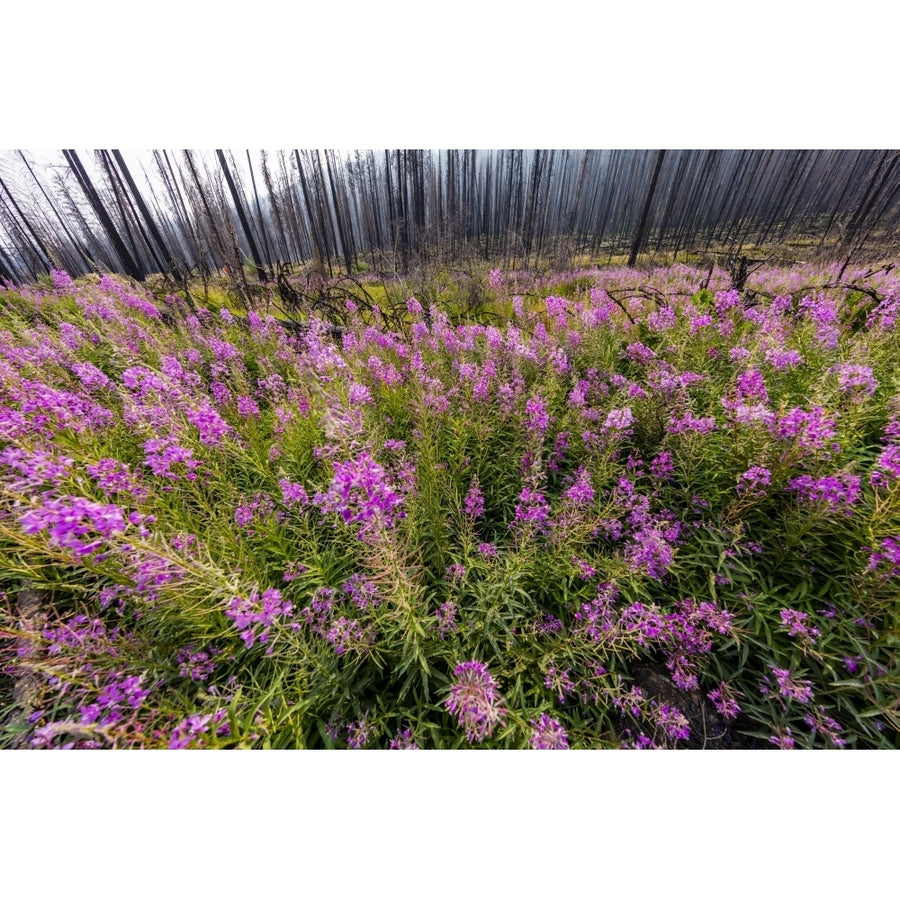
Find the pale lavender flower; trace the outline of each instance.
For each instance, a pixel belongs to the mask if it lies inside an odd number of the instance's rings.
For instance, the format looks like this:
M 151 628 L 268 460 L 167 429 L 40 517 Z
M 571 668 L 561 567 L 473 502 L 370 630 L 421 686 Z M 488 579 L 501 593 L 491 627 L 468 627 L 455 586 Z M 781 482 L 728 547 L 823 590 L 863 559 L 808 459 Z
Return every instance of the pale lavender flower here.
M 614 409 L 609 412 L 604 423 L 601 427 L 603 431 L 617 431 L 625 433 L 630 429 L 634 421 L 634 418 L 630 407 L 626 407 L 619 409 Z
M 544 713 L 538 721 L 533 720 L 529 721 L 534 730 L 529 740 L 529 744 L 533 749 L 544 750 L 569 749 L 567 734 L 561 723 Z
M 569 670 L 559 670 L 555 667 L 550 667 L 544 681 L 544 685 L 547 689 L 556 692 L 559 703 L 564 703 L 567 696 L 571 696 L 574 691 L 575 685 L 571 678 Z
M 465 729 L 467 739 L 470 743 L 483 741 L 487 737 L 491 736 L 495 727 L 503 722 L 506 716 L 503 699 L 497 691 L 498 686 L 485 664 L 474 660 L 456 665 L 454 672 L 454 680 L 450 688 L 450 693 L 445 703 L 450 713 L 457 716 L 459 722 Z
M 456 620 L 457 612 L 456 604 L 451 601 L 447 601 L 439 607 L 435 615 L 437 619 L 437 626 L 440 639 L 443 640 L 449 632 L 458 632 L 459 627 Z

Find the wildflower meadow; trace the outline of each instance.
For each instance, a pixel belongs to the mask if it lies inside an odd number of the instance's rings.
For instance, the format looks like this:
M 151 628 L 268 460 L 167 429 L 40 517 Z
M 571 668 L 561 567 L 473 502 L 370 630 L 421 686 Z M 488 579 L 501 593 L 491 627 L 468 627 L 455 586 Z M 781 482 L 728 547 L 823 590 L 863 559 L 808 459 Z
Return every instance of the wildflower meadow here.
M 450 271 L 417 283 L 360 278 L 333 314 L 276 310 L 262 290 L 251 305 L 220 291 L 202 299 L 148 289 L 120 276 L 72 278 L 60 270 L 39 284 L 3 286 L 0 300 L 0 746 L 36 748 L 346 748 L 350 749 L 895 748 L 898 744 L 898 611 L 900 603 L 900 282 L 891 266 L 853 271 L 811 265 L 759 268 L 738 291 L 726 272 L 675 265 L 646 272 L 612 266 L 550 274 L 485 268 L 463 294 Z

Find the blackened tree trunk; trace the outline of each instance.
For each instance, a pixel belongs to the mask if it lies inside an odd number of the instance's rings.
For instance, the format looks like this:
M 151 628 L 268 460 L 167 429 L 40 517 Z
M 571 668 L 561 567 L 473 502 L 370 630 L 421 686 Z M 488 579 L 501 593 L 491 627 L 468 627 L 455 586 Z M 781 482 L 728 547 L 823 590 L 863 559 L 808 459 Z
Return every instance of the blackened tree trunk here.
M 32 226 L 28 218 L 23 212 L 12 194 L 2 178 L 0 178 L 0 189 L 5 191 L 13 208 L 21 221 L 33 239 L 40 252 L 43 256 L 42 264 L 46 263 L 47 267 L 52 267 L 51 254 Z
M 657 183 L 665 155 L 666 150 L 657 150 L 653 164 L 652 173 L 645 192 L 639 216 L 638 224 L 627 263 L 628 267 L 634 267 L 645 240 L 649 215 Z
M 169 251 L 167 244 L 160 231 L 119 150 L 112 150 L 112 155 L 124 180 L 127 185 L 144 221 L 146 229 L 144 237 L 156 260 L 161 266 L 161 271 L 171 271 L 176 279 L 183 280 L 184 276 L 174 254 Z
M 102 202 L 88 175 L 75 151 L 70 149 L 62 151 L 70 167 L 75 174 L 80 186 L 114 248 L 124 268 L 125 274 L 138 281 L 143 281 L 147 274 L 131 255 L 117 231 L 108 212 Z
M 243 204 L 222 150 L 217 149 L 216 153 L 234 204 L 241 226 L 250 249 L 252 259 L 256 270 L 257 276 L 261 282 L 267 283 L 270 279 L 263 263 L 249 224 Z
M 87 252 L 82 243 L 73 236 L 58 208 L 46 191 L 33 170 L 21 149 L 19 155 L 45 199 L 59 222 L 66 236 L 79 255 L 87 270 L 92 271 L 96 269 L 97 265 Z

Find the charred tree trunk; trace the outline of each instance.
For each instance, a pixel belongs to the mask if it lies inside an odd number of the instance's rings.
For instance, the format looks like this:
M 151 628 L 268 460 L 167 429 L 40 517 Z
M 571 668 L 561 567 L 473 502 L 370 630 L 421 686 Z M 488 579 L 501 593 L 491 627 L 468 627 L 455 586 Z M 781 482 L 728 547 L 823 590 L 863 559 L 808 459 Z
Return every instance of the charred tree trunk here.
M 96 215 L 121 261 L 126 275 L 138 281 L 142 281 L 147 274 L 132 257 L 117 231 L 109 215 L 80 160 L 74 150 L 63 150 L 64 155 L 72 170 L 75 174 L 80 186 Z
M 256 271 L 258 279 L 264 283 L 270 282 L 270 278 L 263 263 L 249 224 L 242 200 L 238 193 L 233 177 L 222 150 L 217 149 L 216 154 L 234 204 L 241 226 L 250 249 L 251 255 Z
M 646 189 L 639 215 L 638 227 L 636 231 L 627 263 L 628 267 L 634 267 L 645 240 L 649 215 L 657 183 L 666 151 L 657 149 L 653 165 L 652 173 Z

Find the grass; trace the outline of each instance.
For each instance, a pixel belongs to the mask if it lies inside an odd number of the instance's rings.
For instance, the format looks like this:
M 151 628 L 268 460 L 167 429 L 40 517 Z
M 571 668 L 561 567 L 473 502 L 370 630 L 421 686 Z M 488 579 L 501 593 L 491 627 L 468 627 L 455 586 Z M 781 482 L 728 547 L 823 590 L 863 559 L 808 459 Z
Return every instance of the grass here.
M 0 745 L 77 747 L 697 747 L 700 714 L 707 745 L 896 748 L 898 728 L 897 605 L 900 570 L 900 381 L 896 372 L 898 284 L 887 272 L 848 271 L 839 289 L 826 268 L 758 268 L 738 296 L 724 271 L 680 265 L 640 273 L 620 266 L 553 272 L 435 271 L 418 282 L 366 282 L 355 311 L 343 286 L 340 333 L 323 328 L 310 310 L 291 310 L 304 329 L 285 330 L 275 307 L 262 307 L 243 325 L 222 314 L 242 310 L 223 282 L 210 282 L 210 309 L 194 312 L 175 294 L 155 299 L 116 277 L 25 286 L 0 293 L 0 557 L 4 651 Z M 41 620 L 24 619 L 19 604 L 26 585 L 42 592 Z M 24 700 L 16 689 L 27 672 L 40 675 L 39 693 Z

